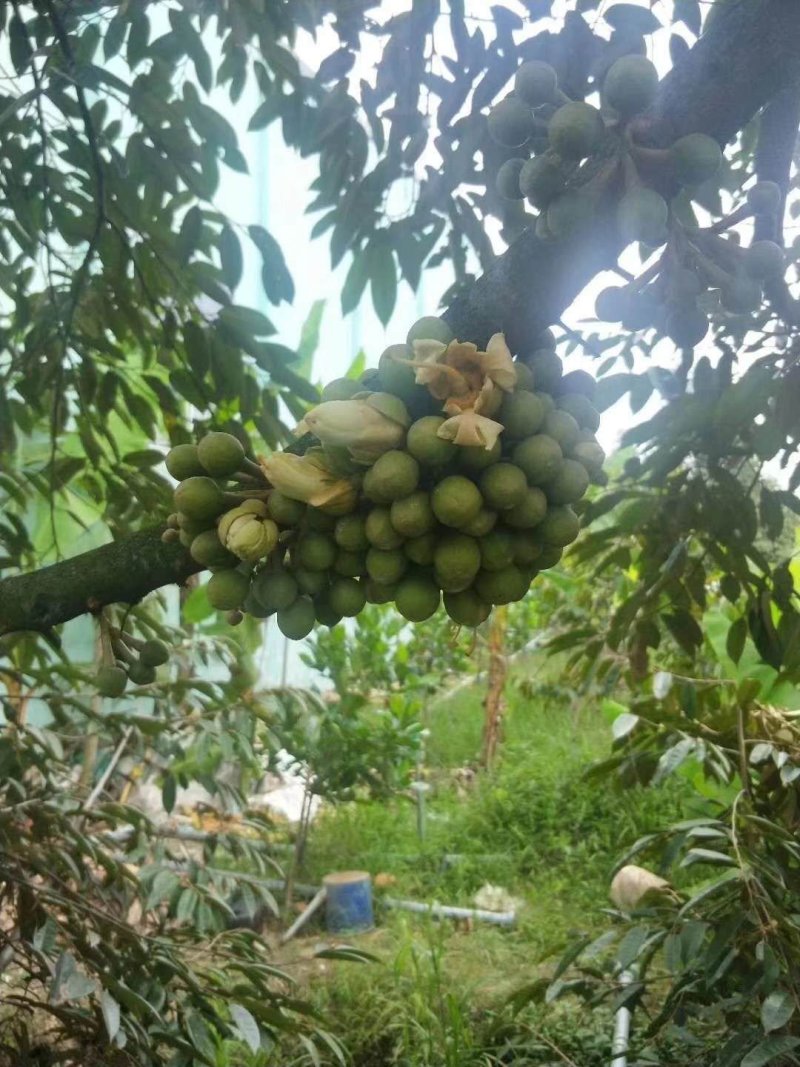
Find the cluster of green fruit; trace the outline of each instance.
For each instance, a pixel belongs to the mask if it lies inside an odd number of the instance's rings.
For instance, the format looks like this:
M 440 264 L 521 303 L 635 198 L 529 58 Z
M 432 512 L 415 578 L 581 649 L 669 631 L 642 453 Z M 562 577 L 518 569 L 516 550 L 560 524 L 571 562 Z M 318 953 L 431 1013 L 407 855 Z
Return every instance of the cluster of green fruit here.
M 654 328 L 684 350 L 692 348 L 706 337 L 709 327 L 708 313 L 719 308 L 730 314 L 750 314 L 761 306 L 765 284 L 784 275 L 785 257 L 782 248 L 771 240 L 755 240 L 747 247 L 740 246 L 736 235 L 724 236 L 718 231 L 749 216 L 774 216 L 781 207 L 781 191 L 775 183 L 763 180 L 748 190 L 746 203 L 715 227 L 691 230 L 681 228 L 669 242 L 659 261 L 629 285 L 608 287 L 598 295 L 594 309 L 599 320 L 622 323 L 627 330 Z
M 304 487 L 271 484 L 248 459 L 236 437 L 211 432 L 196 445 L 180 445 L 169 453 L 165 465 L 179 482 L 174 494 L 176 509 L 164 538 L 182 541 L 201 565 L 213 572 L 206 588 L 210 603 L 236 624 L 247 613 L 259 619 L 275 614 L 281 632 L 293 640 L 305 637 L 317 622 L 330 626 L 361 611 L 367 603 L 393 603 L 406 619 L 417 622 L 432 616 L 442 603 L 454 623 L 473 627 L 487 619 L 493 605 L 522 599 L 537 573 L 558 563 L 564 547 L 576 538 L 580 523 L 574 507 L 592 481 L 603 482 L 604 453 L 594 436 L 600 417 L 593 405 L 594 379 L 582 370 L 564 374 L 551 331 L 544 331 L 538 348 L 510 363 L 517 385 L 506 390 L 492 416 L 503 428 L 491 447 L 458 444 L 441 436 L 443 402 L 417 382 L 414 341 L 433 340 L 449 346 L 453 335 L 444 320 L 428 316 L 413 326 L 404 345 L 393 345 L 384 352 L 377 369 L 366 371 L 360 380 L 338 379 L 324 388 L 320 411 L 332 400 L 372 404 L 367 413 L 376 422 L 388 411 L 392 442 L 368 461 L 347 459 L 339 447 L 311 448 L 346 477 L 353 496 L 338 496 L 334 505 L 311 506 Z M 267 472 L 275 458 L 289 458 L 281 452 L 261 462 Z M 232 478 L 238 482 L 238 493 L 225 483 Z
M 104 634 L 104 662 L 97 672 L 95 684 L 100 695 L 112 698 L 121 697 L 129 681 L 136 686 L 151 684 L 156 680 L 156 668 L 167 663 L 169 658 L 169 649 L 165 643 L 157 639 L 141 640 L 124 631 L 111 630 L 109 634 Z

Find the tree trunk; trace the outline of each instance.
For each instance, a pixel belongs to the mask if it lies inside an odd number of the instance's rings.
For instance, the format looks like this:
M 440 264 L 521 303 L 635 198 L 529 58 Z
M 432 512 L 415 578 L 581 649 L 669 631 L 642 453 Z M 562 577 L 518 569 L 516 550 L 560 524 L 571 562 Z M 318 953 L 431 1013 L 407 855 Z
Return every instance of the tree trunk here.
M 501 736 L 505 708 L 504 689 L 507 676 L 507 658 L 505 654 L 505 642 L 508 609 L 506 605 L 495 608 L 491 619 L 488 644 L 489 648 L 488 686 L 484 704 L 484 727 L 481 764 L 485 769 L 489 769 L 493 763 Z

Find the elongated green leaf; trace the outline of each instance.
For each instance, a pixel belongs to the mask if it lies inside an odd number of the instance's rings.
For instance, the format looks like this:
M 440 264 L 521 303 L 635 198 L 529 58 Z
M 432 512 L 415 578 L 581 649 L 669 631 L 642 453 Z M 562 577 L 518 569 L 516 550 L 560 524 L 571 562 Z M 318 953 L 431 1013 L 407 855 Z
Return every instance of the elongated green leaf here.
M 762 1041 L 741 1060 L 741 1067 L 764 1067 L 775 1062 L 782 1055 L 795 1049 L 800 1045 L 800 1037 L 794 1037 L 786 1035 L 773 1035 Z

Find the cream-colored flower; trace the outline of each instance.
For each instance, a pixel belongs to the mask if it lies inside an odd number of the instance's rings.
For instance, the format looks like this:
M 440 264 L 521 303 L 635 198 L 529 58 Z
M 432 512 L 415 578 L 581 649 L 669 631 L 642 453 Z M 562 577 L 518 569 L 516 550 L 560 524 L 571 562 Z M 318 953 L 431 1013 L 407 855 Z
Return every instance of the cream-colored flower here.
M 504 429 L 502 424 L 479 414 L 473 409 L 468 409 L 448 419 L 440 426 L 436 435 L 457 445 L 470 446 L 479 446 L 489 450 L 493 447 L 499 435 Z
M 324 456 L 315 449 L 301 456 L 285 452 L 278 452 L 260 460 L 260 464 L 272 486 L 289 497 L 333 513 L 345 514 L 354 507 L 357 499 L 357 489 L 354 481 L 336 474 L 325 461 Z
M 407 410 L 401 400 L 393 395 L 384 393 L 371 393 L 346 400 L 324 402 L 308 412 L 297 429 L 311 432 L 326 446 L 348 448 L 353 458 L 368 462 L 401 444 L 410 421 Z
M 279 529 L 275 522 L 267 518 L 263 519 L 253 514 L 246 514 L 235 518 L 228 529 L 225 541 L 226 547 L 240 559 L 247 562 L 255 562 L 269 555 L 278 543 Z
M 262 500 L 255 498 L 246 501 L 223 514 L 218 521 L 218 536 L 221 542 L 225 544 L 228 532 L 232 523 L 240 517 L 248 515 L 265 518 L 268 513 L 266 503 Z

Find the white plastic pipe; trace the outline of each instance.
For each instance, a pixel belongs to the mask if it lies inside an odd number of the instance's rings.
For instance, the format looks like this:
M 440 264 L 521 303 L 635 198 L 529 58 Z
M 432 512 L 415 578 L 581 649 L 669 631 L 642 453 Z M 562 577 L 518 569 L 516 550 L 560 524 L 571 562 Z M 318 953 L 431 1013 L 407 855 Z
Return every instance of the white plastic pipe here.
M 612 1057 L 610 1067 L 627 1067 L 627 1054 L 629 1045 L 630 1029 L 632 1012 L 627 1006 L 621 1006 L 616 1013 L 613 1039 L 612 1044 Z M 632 970 L 624 970 L 619 977 L 619 983 L 622 988 L 627 987 L 632 981 L 634 976 Z
M 280 940 L 283 945 L 293 938 L 320 907 L 326 898 L 327 892 L 325 887 L 322 887 L 316 894 L 291 926 L 285 931 Z
M 515 912 L 496 912 L 480 909 L 422 903 L 413 901 L 405 901 L 387 897 L 383 902 L 387 907 L 416 913 L 427 914 L 437 918 L 469 918 L 505 926 L 514 925 L 516 918 Z

